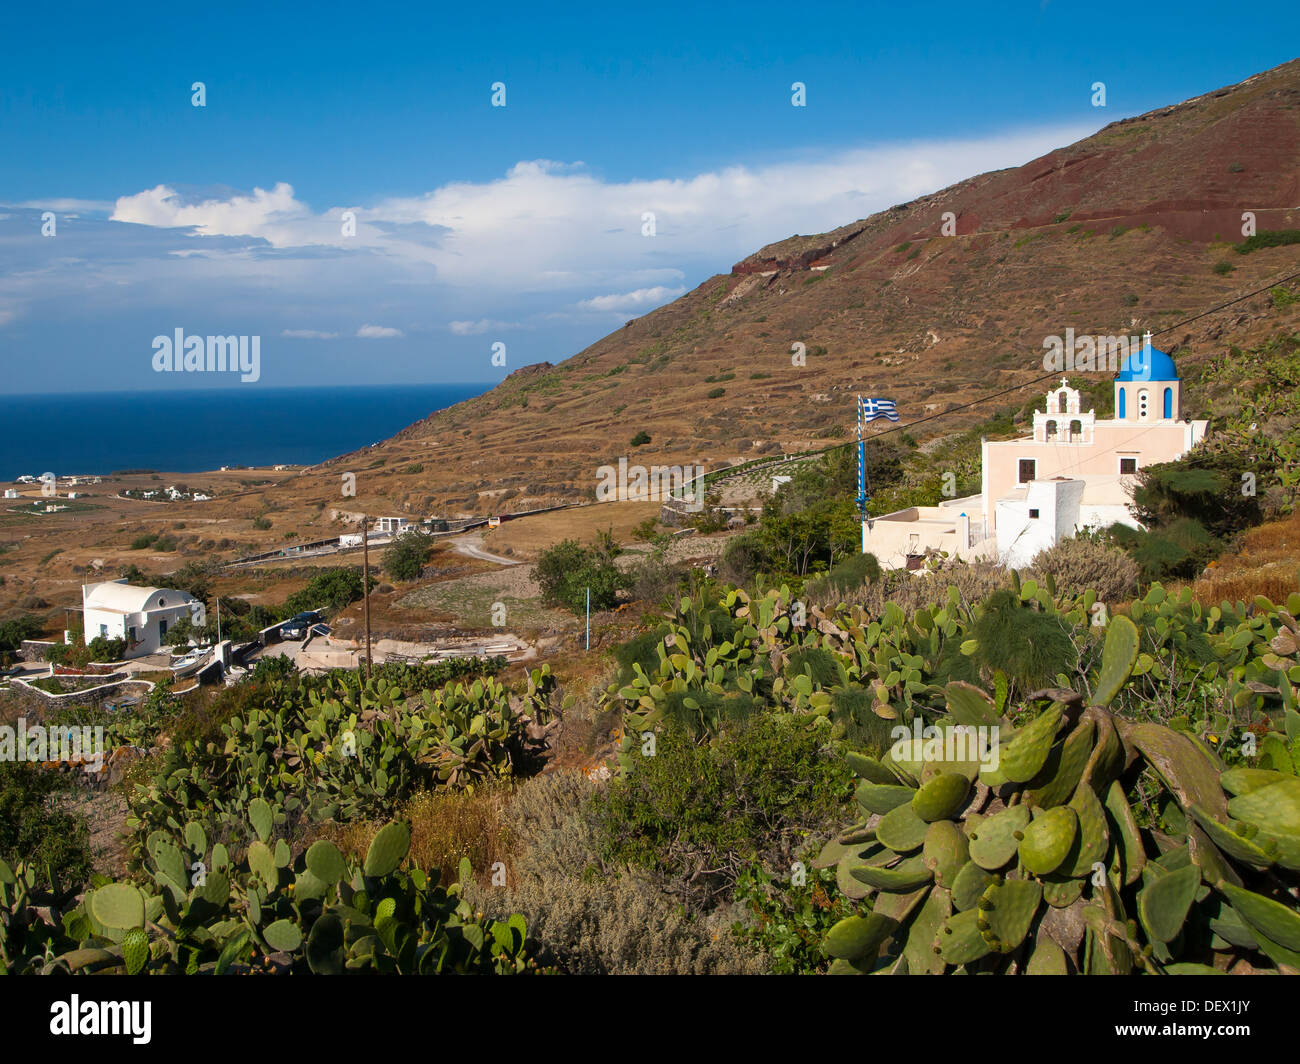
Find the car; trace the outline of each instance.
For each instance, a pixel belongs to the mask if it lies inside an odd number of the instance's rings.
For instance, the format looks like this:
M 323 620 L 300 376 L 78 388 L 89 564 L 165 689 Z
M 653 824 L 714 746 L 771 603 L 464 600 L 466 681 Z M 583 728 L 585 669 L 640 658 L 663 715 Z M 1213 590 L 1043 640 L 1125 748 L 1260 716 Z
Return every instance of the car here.
M 324 619 L 320 613 L 315 611 L 307 611 L 297 615 L 280 625 L 280 635 L 282 639 L 296 640 L 305 638 L 312 626 L 323 622 Z

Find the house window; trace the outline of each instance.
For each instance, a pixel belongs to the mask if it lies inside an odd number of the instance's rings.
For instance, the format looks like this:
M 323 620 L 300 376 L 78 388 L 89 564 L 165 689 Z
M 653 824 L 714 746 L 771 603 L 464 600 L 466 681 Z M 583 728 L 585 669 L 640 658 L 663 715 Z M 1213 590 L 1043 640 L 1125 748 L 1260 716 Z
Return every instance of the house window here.
M 1036 473 L 1036 459 L 1020 459 L 1018 463 L 1018 483 L 1026 483 L 1035 479 Z
M 1031 508 L 1029 511 L 1029 519 L 1038 519 L 1040 515 L 1040 510 L 1036 508 Z
M 1172 419 L 1173 415 L 1173 394 L 1171 388 L 1165 388 L 1163 395 L 1163 417 L 1166 419 Z
M 1119 460 L 1119 471 L 1121 475 L 1135 474 L 1138 469 L 1138 459 L 1135 457 L 1121 457 Z
M 101 637 L 107 638 L 108 634 L 108 628 L 106 624 L 99 624 L 100 631 L 99 633 Z
M 1120 387 L 1118 394 L 1118 415 L 1119 419 L 1126 419 L 1126 397 L 1127 393 L 1125 388 Z

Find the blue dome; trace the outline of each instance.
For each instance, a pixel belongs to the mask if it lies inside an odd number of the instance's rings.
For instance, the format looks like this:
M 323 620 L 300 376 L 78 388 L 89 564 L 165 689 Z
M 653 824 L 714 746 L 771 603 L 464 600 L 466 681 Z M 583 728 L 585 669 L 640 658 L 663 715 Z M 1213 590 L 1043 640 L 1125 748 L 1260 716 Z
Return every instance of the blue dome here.
M 1126 359 L 1116 379 L 1120 381 L 1176 381 L 1181 380 L 1174 362 L 1168 354 L 1148 345 L 1142 349 L 1129 355 Z

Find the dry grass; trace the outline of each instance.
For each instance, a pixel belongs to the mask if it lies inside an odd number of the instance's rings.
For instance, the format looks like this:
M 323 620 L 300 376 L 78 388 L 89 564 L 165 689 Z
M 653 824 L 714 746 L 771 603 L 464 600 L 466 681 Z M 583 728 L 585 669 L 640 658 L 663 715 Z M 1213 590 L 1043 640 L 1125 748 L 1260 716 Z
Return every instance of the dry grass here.
M 565 539 L 574 539 L 585 544 L 593 541 L 597 533 L 612 527 L 615 539 L 621 542 L 630 541 L 632 530 L 648 517 L 657 516 L 661 508 L 658 502 L 625 502 L 621 503 L 605 503 L 511 520 L 488 532 L 484 539 L 484 550 L 503 555 L 508 547 L 516 558 L 533 559 L 543 550 Z
M 1194 595 L 1203 605 L 1216 605 L 1225 600 L 1249 602 L 1260 594 L 1275 602 L 1285 602 L 1290 594 L 1298 590 L 1298 567 L 1300 563 L 1300 512 L 1278 521 L 1267 523 L 1245 533 L 1238 549 L 1212 563 L 1208 572 L 1191 584 Z
M 443 884 L 456 880 L 460 859 L 468 858 L 477 878 L 490 883 L 493 866 L 499 862 L 507 868 L 507 883 L 511 881 L 514 856 L 514 835 L 503 815 L 514 789 L 511 783 L 478 786 L 472 791 L 420 792 L 395 811 L 394 819 L 407 819 L 411 824 L 412 837 L 409 863 L 431 874 L 440 868 Z M 368 821 L 342 825 L 330 825 L 320 836 L 335 842 L 344 853 L 358 860 L 363 860 L 371 841 L 384 823 Z

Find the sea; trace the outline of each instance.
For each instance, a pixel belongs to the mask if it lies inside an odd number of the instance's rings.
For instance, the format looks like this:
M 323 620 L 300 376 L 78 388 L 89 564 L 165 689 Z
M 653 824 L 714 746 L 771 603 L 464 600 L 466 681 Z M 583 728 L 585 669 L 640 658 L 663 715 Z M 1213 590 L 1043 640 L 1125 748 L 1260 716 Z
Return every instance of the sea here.
M 221 467 L 313 464 L 381 441 L 434 412 L 489 390 L 493 383 L 264 389 L 213 389 L 196 391 L 0 396 L 0 481 L 11 481 L 19 476 L 105 474 L 126 470 L 151 470 L 180 473 L 216 470 Z

